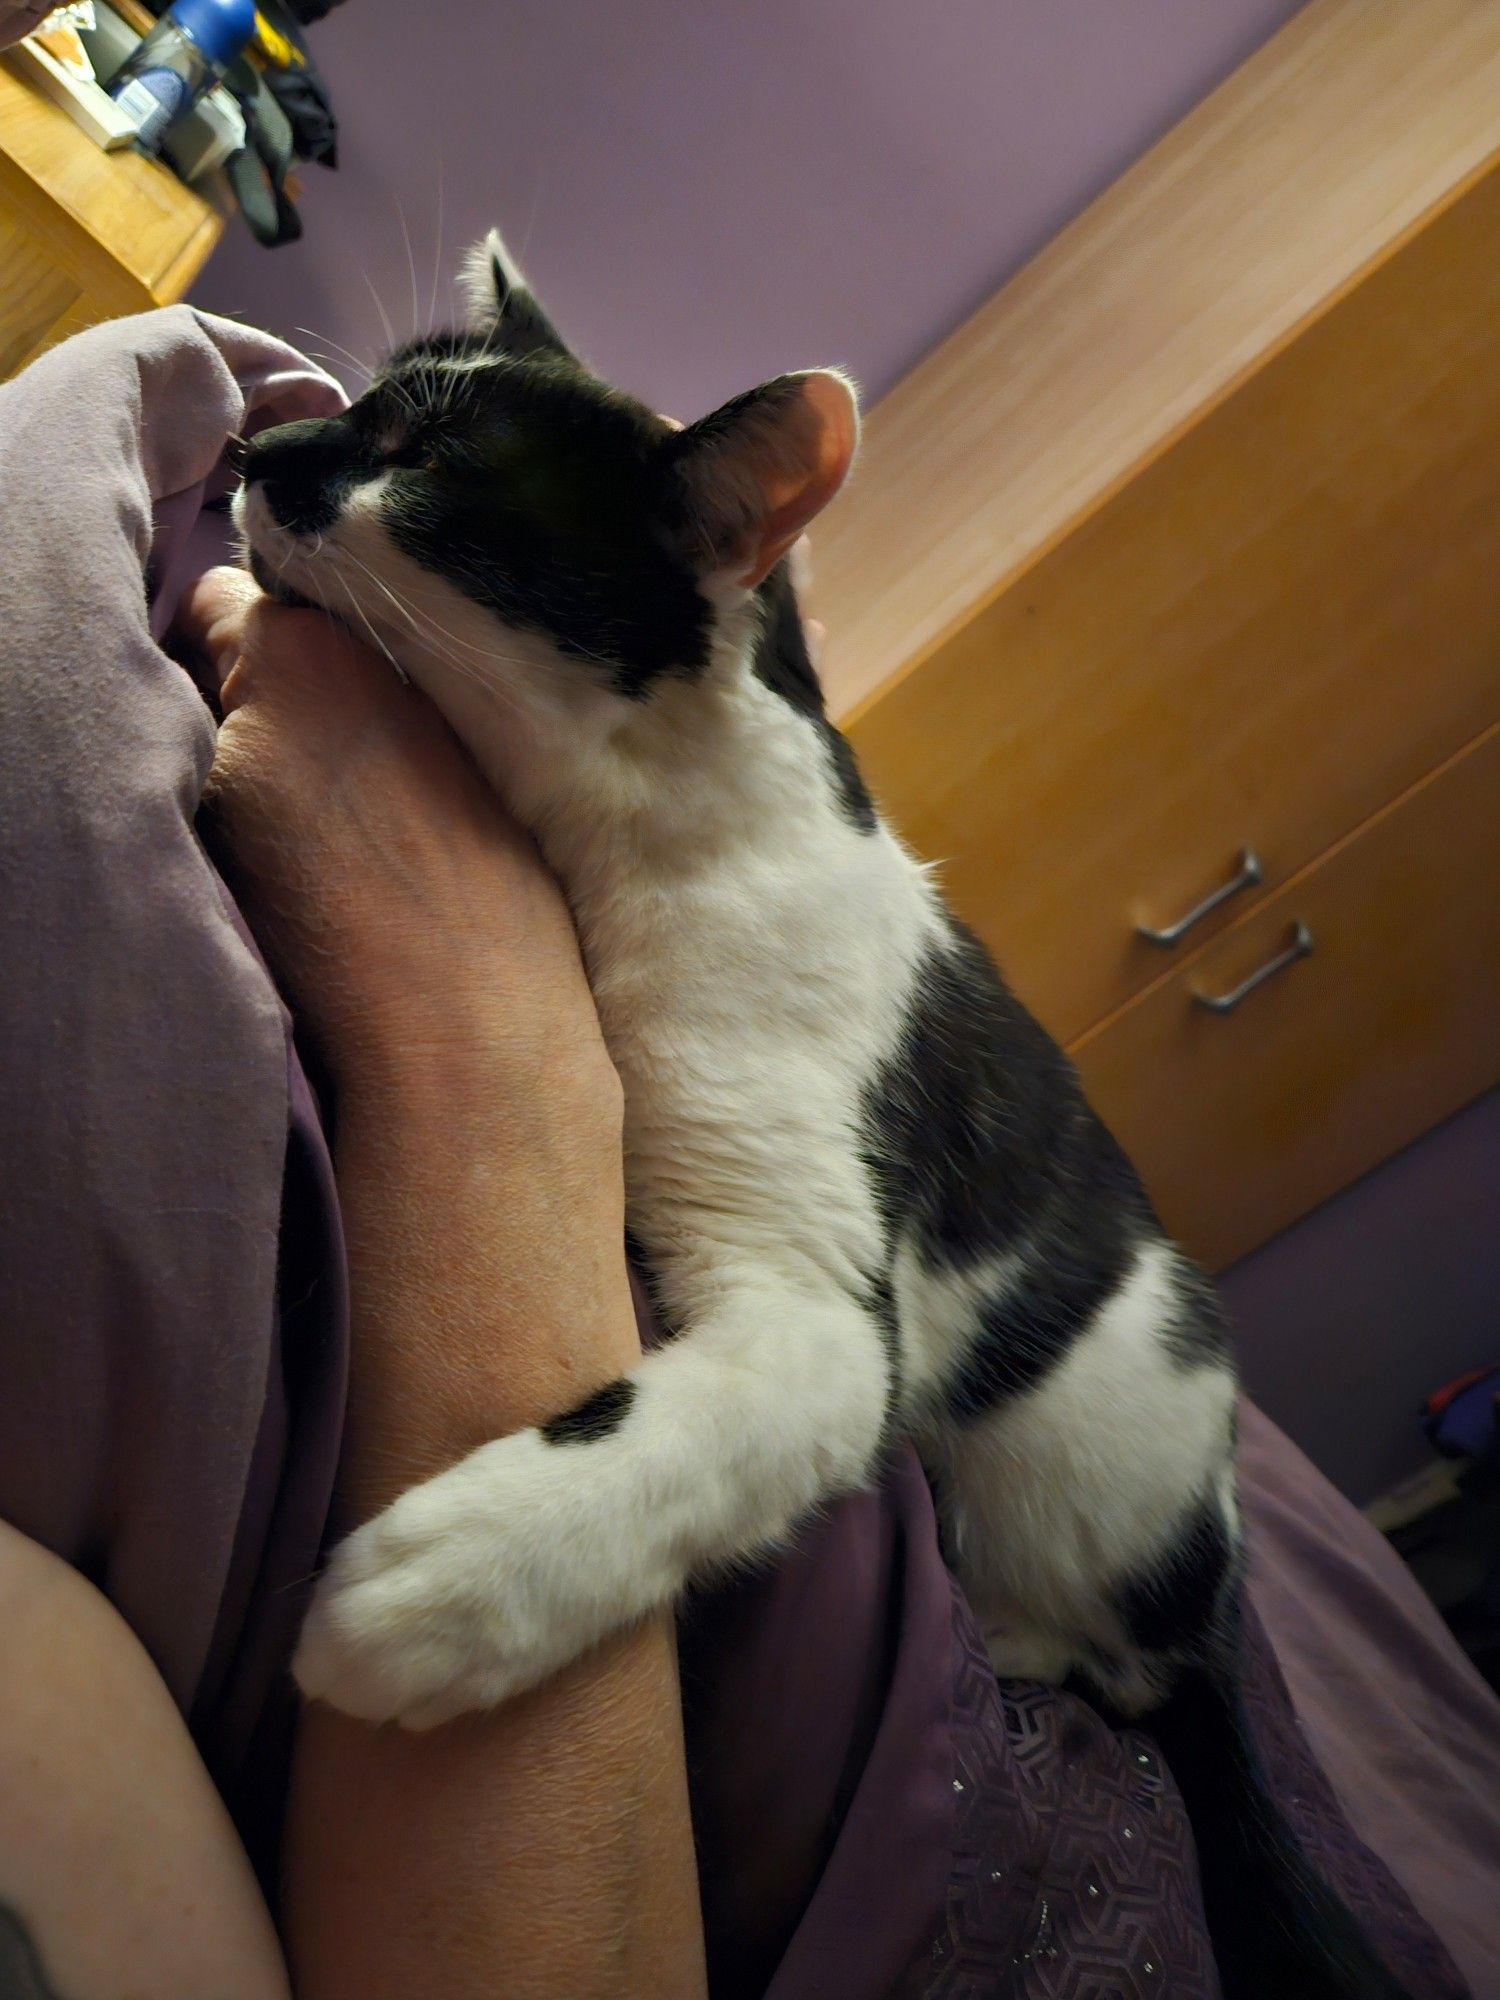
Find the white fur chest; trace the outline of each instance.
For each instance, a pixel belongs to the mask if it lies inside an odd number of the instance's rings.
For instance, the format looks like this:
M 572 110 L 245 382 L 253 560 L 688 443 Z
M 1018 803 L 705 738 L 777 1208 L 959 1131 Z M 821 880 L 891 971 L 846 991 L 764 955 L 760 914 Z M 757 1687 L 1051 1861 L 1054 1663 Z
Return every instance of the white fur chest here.
M 608 1044 L 625 1086 L 627 1170 L 632 1226 L 659 1267 L 673 1264 L 684 1287 L 721 1274 L 725 1260 L 815 1267 L 844 1287 L 862 1287 L 879 1267 L 883 1242 L 862 1152 L 861 1123 L 867 1086 L 899 1044 L 917 967 L 942 918 L 922 871 L 883 827 L 863 833 L 842 817 L 824 773 L 807 768 L 822 752 L 814 730 L 778 703 L 775 720 L 787 746 L 789 811 L 762 799 L 744 819 L 746 836 L 711 818 L 633 851 L 598 840 L 551 840 L 569 893 Z M 706 785 L 698 802 L 723 795 Z

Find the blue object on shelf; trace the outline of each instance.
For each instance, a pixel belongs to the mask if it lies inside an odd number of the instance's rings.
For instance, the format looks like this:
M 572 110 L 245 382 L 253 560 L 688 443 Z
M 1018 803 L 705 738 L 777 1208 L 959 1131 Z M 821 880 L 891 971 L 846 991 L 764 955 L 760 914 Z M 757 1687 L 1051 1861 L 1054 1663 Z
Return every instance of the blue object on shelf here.
M 109 93 L 136 124 L 138 141 L 147 151 L 157 151 L 168 129 L 216 85 L 226 67 L 237 58 L 249 42 L 255 28 L 255 0 L 177 0 L 126 61 L 109 84 Z
M 255 0 L 177 0 L 165 17 L 193 39 L 208 60 L 222 68 L 235 59 L 249 42 L 255 27 Z

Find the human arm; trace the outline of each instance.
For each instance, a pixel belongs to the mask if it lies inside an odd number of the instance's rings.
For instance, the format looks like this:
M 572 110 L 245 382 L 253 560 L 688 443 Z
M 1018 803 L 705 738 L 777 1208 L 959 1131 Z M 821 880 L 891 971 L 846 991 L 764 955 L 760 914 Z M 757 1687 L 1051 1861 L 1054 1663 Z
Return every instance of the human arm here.
M 346 1528 L 479 1442 L 567 1408 L 629 1365 L 638 1350 L 624 1259 L 619 1086 L 604 1050 L 565 907 L 530 844 L 507 819 L 427 703 L 319 615 L 258 603 L 246 580 L 218 575 L 200 587 L 186 621 L 190 641 L 227 675 L 216 802 L 241 896 L 336 1078 L 336 1157 L 350 1260 L 355 1364 L 339 1505 Z M 697 1994 L 704 1984 L 670 1620 L 662 1617 L 624 1634 L 526 1698 L 422 1737 L 371 1730 L 314 1705 L 301 1725 L 288 1830 L 287 1931 L 300 2000 L 395 1996 Z
M 315 1703 L 304 1714 L 295 1767 L 287 1846 L 287 1943 L 304 2000 L 368 1996 L 689 1995 L 701 1989 L 696 1895 L 670 1621 L 661 1618 L 625 1634 L 530 1695 L 423 1736 L 368 1728 Z M 378 1381 L 366 1372 L 351 1419 L 348 1525 L 483 1438 L 563 1409 L 628 1364 L 636 1336 L 624 1276 L 600 1250 L 618 1251 L 620 1231 L 555 1212 L 532 1146 L 516 1143 L 506 1104 L 449 1072 L 404 1075 L 398 1069 L 341 1091 L 337 1165 L 349 1250 L 356 1357 L 380 1354 Z M 492 1127 L 511 1132 L 514 1154 L 496 1162 Z M 488 1359 L 489 1341 L 520 1329 L 513 1350 Z
M 0 2000 L 113 2000 L 135 1992 L 166 2000 L 290 2000 L 280 1948 L 248 1861 L 164 1683 L 143 1648 L 108 1601 L 73 1568 L 8 1525 L 0 1527 Z

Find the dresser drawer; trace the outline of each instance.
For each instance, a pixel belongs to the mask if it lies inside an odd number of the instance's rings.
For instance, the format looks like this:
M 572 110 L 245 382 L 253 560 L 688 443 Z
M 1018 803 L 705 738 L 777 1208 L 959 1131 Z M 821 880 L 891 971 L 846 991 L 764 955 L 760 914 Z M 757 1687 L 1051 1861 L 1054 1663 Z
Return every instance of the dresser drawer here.
M 1071 1047 L 1092 1100 L 1136 1163 L 1169 1229 L 1211 1267 L 1223 1267 L 1500 1079 L 1500 727 L 1489 731 Z M 1228 1012 L 1211 1012 L 1194 995 L 1224 996 L 1289 948 L 1296 924 L 1305 924 L 1314 948 L 1267 977 Z
M 941 861 L 952 900 L 996 952 L 1017 990 L 1059 1039 L 1071 1040 L 1149 985 L 1170 961 L 1134 933 L 1137 923 L 1165 926 L 1232 874 L 1243 845 L 1258 852 L 1265 878 L 1193 929 L 1183 950 L 1230 923 L 1500 716 L 1500 164 L 1469 185 L 967 622 L 855 712 L 850 729 L 872 786 L 918 851 Z

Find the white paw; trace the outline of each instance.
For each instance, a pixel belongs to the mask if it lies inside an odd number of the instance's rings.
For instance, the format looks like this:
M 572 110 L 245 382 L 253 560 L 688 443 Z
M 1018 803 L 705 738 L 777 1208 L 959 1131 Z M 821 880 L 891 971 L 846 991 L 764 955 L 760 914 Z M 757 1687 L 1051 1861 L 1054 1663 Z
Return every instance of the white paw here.
M 561 1535 L 572 1508 L 558 1474 L 578 1476 L 583 1468 L 529 1432 L 482 1447 L 452 1469 L 405 1494 L 337 1548 L 320 1582 L 292 1666 L 301 1691 L 373 1724 L 395 1720 L 412 1729 L 428 1729 L 465 1712 L 492 1706 L 541 1682 L 620 1621 L 603 1610 L 597 1583 L 568 1572 L 569 1556 L 578 1557 L 578 1535 Z

